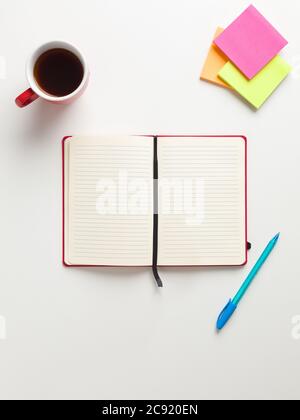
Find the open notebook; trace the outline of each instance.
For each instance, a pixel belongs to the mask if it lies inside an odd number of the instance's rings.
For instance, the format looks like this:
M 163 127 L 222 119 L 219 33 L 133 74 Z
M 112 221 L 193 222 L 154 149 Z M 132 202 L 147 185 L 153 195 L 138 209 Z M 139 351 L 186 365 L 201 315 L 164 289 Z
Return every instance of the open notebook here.
M 64 264 L 70 265 L 148 266 L 157 265 L 243 265 L 246 261 L 246 139 L 240 136 L 192 137 L 159 137 L 144 136 L 92 137 L 74 136 L 65 138 L 63 142 L 64 202 Z

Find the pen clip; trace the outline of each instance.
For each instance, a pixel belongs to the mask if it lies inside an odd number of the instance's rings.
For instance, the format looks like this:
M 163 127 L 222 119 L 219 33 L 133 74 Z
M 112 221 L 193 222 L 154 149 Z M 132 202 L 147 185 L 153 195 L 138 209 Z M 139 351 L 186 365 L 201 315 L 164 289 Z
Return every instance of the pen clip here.
M 231 298 L 220 314 L 218 318 L 216 328 L 217 326 L 217 330 L 221 330 L 225 325 L 235 311 L 237 307 L 232 301 Z

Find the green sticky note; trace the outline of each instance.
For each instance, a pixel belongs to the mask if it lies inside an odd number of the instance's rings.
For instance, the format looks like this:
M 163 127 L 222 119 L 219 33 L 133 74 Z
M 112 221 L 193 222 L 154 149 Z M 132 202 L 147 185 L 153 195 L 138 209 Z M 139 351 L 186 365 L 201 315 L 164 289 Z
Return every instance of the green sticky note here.
M 227 83 L 257 109 L 259 108 L 285 78 L 291 70 L 291 67 L 281 56 L 277 55 L 253 78 L 250 80 L 245 77 L 231 62 L 226 63 L 224 67 L 219 71 L 218 76 Z

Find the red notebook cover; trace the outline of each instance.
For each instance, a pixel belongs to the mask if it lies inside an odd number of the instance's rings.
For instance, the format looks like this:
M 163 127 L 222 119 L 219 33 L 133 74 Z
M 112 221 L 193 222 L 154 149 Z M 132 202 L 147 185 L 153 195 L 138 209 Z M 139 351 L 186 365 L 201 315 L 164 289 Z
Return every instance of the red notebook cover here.
M 168 137 L 169 138 L 178 138 L 182 137 L 195 138 L 241 138 L 244 140 L 245 154 L 245 261 L 237 266 L 242 266 L 247 264 L 248 260 L 248 238 L 247 227 L 248 223 L 247 204 L 247 137 L 243 135 L 151 135 L 140 135 L 144 137 L 155 138 L 155 137 L 160 138 Z M 115 267 L 112 265 L 94 265 L 72 264 L 68 264 L 65 259 L 65 181 L 64 177 L 65 167 L 65 141 L 73 136 L 69 135 L 63 137 L 62 142 L 62 262 L 64 266 L 69 267 Z M 235 265 L 219 265 L 217 266 L 229 267 Z M 207 265 L 197 265 L 200 267 L 204 267 Z M 151 267 L 151 265 L 148 265 L 144 267 Z M 158 267 L 163 267 L 163 265 L 159 265 Z M 183 267 L 188 267 L 188 265 L 184 265 Z M 213 267 L 211 264 L 209 267 Z

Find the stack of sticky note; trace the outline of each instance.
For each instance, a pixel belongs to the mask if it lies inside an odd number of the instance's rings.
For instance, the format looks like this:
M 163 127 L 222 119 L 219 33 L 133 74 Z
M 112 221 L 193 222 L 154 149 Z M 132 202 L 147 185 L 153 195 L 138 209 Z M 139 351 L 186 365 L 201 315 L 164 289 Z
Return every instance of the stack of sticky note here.
M 204 65 L 200 77 L 202 79 L 233 90 L 237 92 L 253 106 L 257 109 L 261 106 L 285 78 L 291 70 L 290 65 L 278 54 L 288 43 L 280 34 L 260 13 L 252 4 L 244 12 L 225 29 L 218 28 L 215 34 L 213 42 L 210 48 Z

